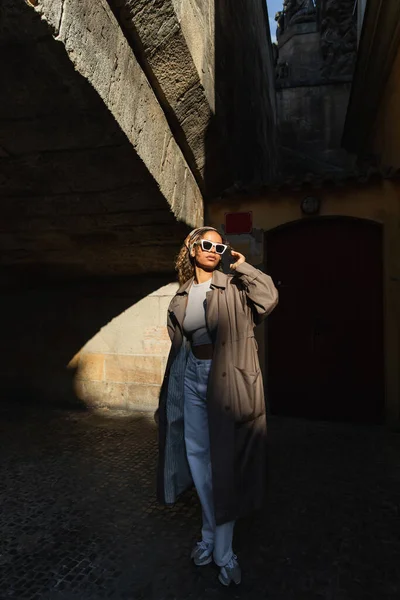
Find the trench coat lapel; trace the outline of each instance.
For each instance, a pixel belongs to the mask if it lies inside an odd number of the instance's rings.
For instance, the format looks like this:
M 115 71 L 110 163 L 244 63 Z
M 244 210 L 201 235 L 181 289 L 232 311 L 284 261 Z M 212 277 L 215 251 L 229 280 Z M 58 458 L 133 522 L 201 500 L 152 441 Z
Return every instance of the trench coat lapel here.
M 219 271 L 214 271 L 212 278 L 211 289 L 206 295 L 207 299 L 206 318 L 208 328 L 211 333 L 215 331 L 218 323 L 218 293 L 226 288 L 227 276 Z M 193 282 L 193 277 L 180 287 L 170 305 L 170 312 L 175 318 L 181 330 L 183 330 L 183 325 L 186 309 L 189 289 Z
M 206 295 L 207 300 L 206 307 L 206 319 L 207 327 L 215 343 L 215 336 L 218 323 L 218 303 L 219 305 L 218 297 L 221 292 L 222 294 L 226 287 L 227 276 L 219 271 L 214 271 L 212 278 L 211 289 Z
M 174 317 L 182 332 L 183 330 L 183 323 L 185 315 L 188 296 L 188 291 L 193 281 L 193 277 L 180 287 L 172 301 L 169 308 L 171 317 Z

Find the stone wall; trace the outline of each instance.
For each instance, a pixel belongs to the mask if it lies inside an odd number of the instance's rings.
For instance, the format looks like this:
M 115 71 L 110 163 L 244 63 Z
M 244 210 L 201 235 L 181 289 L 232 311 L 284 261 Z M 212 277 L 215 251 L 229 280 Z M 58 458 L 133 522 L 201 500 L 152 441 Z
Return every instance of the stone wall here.
M 277 162 L 275 139 L 275 105 L 271 86 L 272 70 L 265 4 L 237 2 L 233 11 L 230 2 L 149 2 L 133 3 L 127 0 L 92 3 L 87 0 L 4 0 L 0 7 L 0 49 L 9 58 L 0 64 L 0 75 L 7 92 L 0 100 L 0 183 L 3 223 L 0 239 L 4 248 L 1 259 L 5 270 L 4 284 L 19 284 L 21 279 L 62 280 L 90 277 L 167 271 L 187 229 L 203 222 L 203 198 L 199 185 L 208 197 L 235 186 L 263 183 L 271 177 Z M 168 7 L 168 26 L 162 21 Z
M 165 113 L 175 137 L 202 191 L 208 197 L 218 194 L 234 184 L 248 185 L 269 180 L 276 170 L 275 136 L 275 103 L 273 97 L 273 67 L 266 6 L 262 0 L 250 3 L 239 1 L 233 3 L 223 1 L 169 0 L 161 3 L 156 0 L 109 0 L 110 5 L 152 86 Z M 229 112 L 232 116 L 227 124 L 226 117 Z
M 351 85 L 350 83 L 333 83 L 327 85 L 286 87 L 277 90 L 277 112 L 279 121 L 280 141 L 282 145 L 283 167 L 284 174 L 288 177 L 303 177 L 305 173 L 325 174 L 330 173 L 339 173 L 343 170 L 349 169 L 353 166 L 354 160 L 341 146 L 342 137 Z
M 206 135 L 206 157 L 205 180 L 207 197 L 214 196 L 233 187 L 253 187 L 271 180 L 276 175 L 278 162 L 276 139 L 276 115 L 272 50 L 270 37 L 266 4 L 263 0 L 256 0 L 250 3 L 244 0 L 187 0 L 173 0 L 173 4 L 212 112 Z
M 75 390 L 78 398 L 82 399 L 86 405 L 130 409 L 153 409 L 157 407 L 160 388 L 164 375 L 166 363 L 170 347 L 170 341 L 166 325 L 167 308 L 179 285 L 171 283 L 155 291 L 126 310 L 103 327 L 82 349 L 69 363 L 70 368 L 76 369 L 75 382 Z
M 271 87 L 272 68 L 265 2 L 180 0 L 139 2 L 127 0 L 4 0 L 0 6 L 0 50 L 8 59 L 0 63 L 0 77 L 7 92 L 0 97 L 0 207 L 2 211 L 1 244 L 2 340 L 6 355 L 0 366 L 3 399 L 132 408 L 155 406 L 169 345 L 165 330 L 166 308 L 176 287 L 173 261 L 188 230 L 203 222 L 203 200 L 238 185 L 255 185 L 270 180 L 276 165 L 275 128 L 275 104 Z
M 154 91 L 162 107 L 177 141 L 201 189 L 204 190 L 204 171 L 206 159 L 205 133 L 212 113 L 212 109 L 204 89 L 202 80 L 194 62 L 182 28 L 182 17 L 184 24 L 191 7 L 189 2 L 178 16 L 176 12 L 176 3 L 170 0 L 161 3 L 154 0 L 110 0 L 110 4 Z M 195 30 L 199 38 L 203 32 L 203 22 L 196 22 Z M 210 72 L 209 65 L 204 65 L 205 71 Z
M 375 117 L 376 119 L 371 132 L 367 147 L 371 154 L 375 156 L 377 161 L 384 170 L 390 170 L 394 171 L 400 169 L 400 48 L 399 48 L 388 79 L 385 90 L 382 97 L 379 109 Z
M 62 284 L 11 292 L 2 294 L 1 322 L 3 351 L 0 367 L 2 390 L 0 402 L 48 403 L 57 405 L 100 406 L 129 409 L 133 408 L 152 409 L 157 406 L 159 389 L 170 345 L 166 327 L 167 306 L 177 287 L 172 273 L 164 276 L 120 278 Z
M 267 8 L 264 0 L 258 0 L 250 3 L 246 0 L 219 0 L 215 5 L 215 118 L 210 125 L 208 135 L 212 135 L 214 128 L 223 141 L 225 165 L 225 188 L 231 189 L 256 187 L 270 181 L 276 176 L 278 164 L 275 105 L 270 85 L 272 68 L 271 59 L 272 55 L 270 43 Z M 212 176 L 212 161 L 222 160 L 210 152 L 210 171 Z
M 94 4 L 88 0 L 35 0 L 34 4 L 37 11 L 48 24 L 57 40 L 62 43 L 74 67 L 93 87 L 115 119 L 128 140 L 156 182 L 176 217 L 194 226 L 202 220 L 202 197 L 192 173 L 176 141 L 150 84 L 107 2 L 102 0 Z
M 293 177 L 298 178 L 310 173 L 319 174 L 351 171 L 354 167 L 354 158 L 342 148 L 342 136 L 349 99 L 356 54 L 356 25 L 353 13 L 354 2 L 350 0 L 322 0 L 318 3 L 317 10 L 311 9 L 312 3 L 300 3 L 289 0 L 287 4 L 288 15 L 284 11 L 279 20 L 276 68 L 277 105 L 279 140 L 282 151 L 282 176 L 286 179 Z M 299 11 L 299 6 L 308 4 L 310 10 L 309 14 Z M 294 15 L 289 19 L 294 10 Z
M 0 6 L 0 50 L 8 58 L 0 63 L 0 75 L 7 92 L 0 97 L 0 205 L 2 213 L 2 226 L 0 232 L 2 277 L 0 287 L 20 286 L 29 282 L 36 286 L 41 282 L 74 280 L 80 278 L 169 271 L 182 239 L 190 227 L 203 221 L 203 200 L 197 185 L 174 138 L 158 102 L 108 6 L 98 2 L 96 11 L 87 11 L 84 17 L 72 1 L 65 1 L 61 29 L 56 41 L 49 25 L 22 0 L 17 2 L 6 0 Z M 49 19 L 58 33 L 59 24 L 54 14 L 59 2 L 48 4 L 37 2 L 36 10 L 52 9 Z M 108 24 L 101 37 L 98 29 L 103 21 Z M 80 27 L 85 29 L 87 37 L 84 46 Z
M 212 112 L 215 113 L 215 0 L 172 0 L 173 6 L 195 66 L 209 103 Z

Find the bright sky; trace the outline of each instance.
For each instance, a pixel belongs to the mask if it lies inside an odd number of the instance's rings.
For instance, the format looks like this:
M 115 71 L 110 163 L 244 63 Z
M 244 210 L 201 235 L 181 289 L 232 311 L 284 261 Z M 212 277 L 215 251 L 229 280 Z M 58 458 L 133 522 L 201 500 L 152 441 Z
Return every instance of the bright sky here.
M 268 9 L 269 19 L 272 41 L 275 42 L 276 40 L 276 23 L 274 19 L 276 13 L 282 9 L 283 4 L 283 0 L 266 0 L 267 5 Z

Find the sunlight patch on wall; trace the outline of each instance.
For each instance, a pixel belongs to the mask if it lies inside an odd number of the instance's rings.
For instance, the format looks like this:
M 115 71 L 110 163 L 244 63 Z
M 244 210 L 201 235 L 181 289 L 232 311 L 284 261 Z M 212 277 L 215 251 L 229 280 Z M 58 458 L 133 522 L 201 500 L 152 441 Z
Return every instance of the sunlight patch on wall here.
M 148 410 L 157 408 L 160 388 L 170 347 L 170 342 L 166 326 L 167 308 L 178 287 L 178 283 L 171 283 L 160 288 L 139 301 L 123 312 L 98 331 L 69 362 L 68 369 L 75 369 L 74 389 L 77 396 L 86 406 L 99 407 L 109 407 L 130 410 L 135 409 Z

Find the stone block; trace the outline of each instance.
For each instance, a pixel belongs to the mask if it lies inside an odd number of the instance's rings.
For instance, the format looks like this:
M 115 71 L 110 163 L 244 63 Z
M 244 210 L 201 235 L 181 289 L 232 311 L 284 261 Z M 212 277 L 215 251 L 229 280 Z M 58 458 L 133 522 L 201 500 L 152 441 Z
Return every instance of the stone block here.
M 161 315 L 160 306 L 160 301 L 165 300 L 156 296 L 152 296 L 144 298 L 113 319 L 106 325 L 92 338 L 85 344 L 85 351 L 95 353 L 120 354 L 138 354 L 149 353 L 149 349 L 144 351 L 143 340 L 166 341 L 170 340 L 163 327 L 166 321 L 166 310 Z M 163 353 L 165 350 L 160 351 L 156 350 L 155 354 Z
M 171 0 L 167 0 L 157 5 L 147 0 L 111 0 L 111 4 L 117 7 L 115 11 L 127 36 L 135 49 L 139 37 L 145 58 L 151 70 L 152 75 L 151 80 L 154 88 L 153 77 L 157 82 L 157 86 L 163 91 L 163 98 L 158 97 L 162 106 L 165 100 L 168 104 L 168 110 L 172 110 L 193 153 L 196 170 L 201 172 L 204 167 L 206 133 L 211 111 L 189 49 L 181 28 Z M 198 19 L 196 25 L 201 27 Z
M 118 344 L 118 334 L 115 328 L 112 327 L 111 323 L 103 328 L 88 341 L 83 348 L 84 352 L 93 353 L 100 353 L 107 354 L 117 352 Z
M 143 345 L 144 327 L 139 325 L 132 327 L 118 327 L 117 332 L 117 346 L 114 348 L 113 353 L 125 355 L 140 355 L 144 354 Z
M 80 357 L 78 369 L 76 377 L 81 380 L 103 381 L 104 377 L 104 370 L 105 356 L 102 354 L 87 353 L 83 353 Z
M 105 379 L 109 382 L 131 383 L 152 384 L 160 384 L 162 377 L 162 357 L 152 356 L 124 355 L 105 355 Z
M 149 296 L 157 296 L 171 298 L 174 296 L 179 288 L 179 283 L 174 281 L 166 285 L 161 287 L 150 294 Z
M 159 297 L 154 296 L 144 298 L 126 310 L 113 320 L 113 324 L 120 328 L 124 327 L 143 326 L 155 326 L 159 325 Z
M 142 385 L 130 384 L 126 386 L 125 394 L 126 402 L 126 409 L 132 409 L 143 408 L 147 407 L 156 409 L 158 405 L 160 389 L 160 386 L 156 385 Z
M 160 385 L 148 385 L 108 382 L 102 382 L 75 380 L 74 385 L 74 390 L 78 398 L 88 407 L 105 407 L 119 409 L 137 410 L 140 409 L 156 409 L 158 404 Z
M 169 335 L 166 327 L 159 326 L 155 327 L 154 326 L 144 329 L 144 340 L 165 341 L 170 341 Z
M 163 356 L 168 355 L 171 345 L 170 341 L 164 340 L 166 341 L 158 340 L 148 340 L 143 340 L 143 353 L 151 355 L 159 355 Z
M 101 406 L 106 406 L 108 402 L 105 383 L 98 381 L 86 381 L 75 379 L 74 384 L 74 391 L 77 397 L 88 407 Z
M 162 355 L 168 355 L 170 348 L 171 344 L 167 328 L 164 326 L 157 327 L 150 327 L 144 330 L 143 335 L 143 350 L 145 354 Z
M 164 375 L 167 365 L 168 360 L 168 356 L 166 353 L 162 358 L 162 374 Z
M 193 226 L 201 224 L 203 216 L 203 203 L 201 193 L 181 151 L 171 132 L 164 113 L 159 104 L 157 98 L 126 39 L 107 2 L 90 2 L 90 0 L 71 0 L 67 2 L 44 0 L 35 8 L 51 26 L 59 41 L 62 42 L 76 70 L 89 81 L 112 114 L 157 183 L 161 192 L 173 210 L 175 194 L 184 198 L 186 194 L 187 179 L 191 181 L 191 195 L 187 197 L 183 207 L 175 216 Z M 168 140 L 168 158 L 172 158 L 171 162 L 163 160 L 164 142 Z M 177 185 L 176 170 L 186 173 Z

